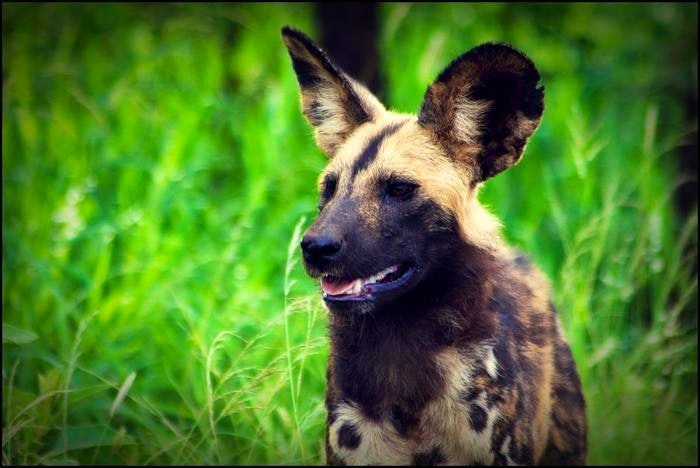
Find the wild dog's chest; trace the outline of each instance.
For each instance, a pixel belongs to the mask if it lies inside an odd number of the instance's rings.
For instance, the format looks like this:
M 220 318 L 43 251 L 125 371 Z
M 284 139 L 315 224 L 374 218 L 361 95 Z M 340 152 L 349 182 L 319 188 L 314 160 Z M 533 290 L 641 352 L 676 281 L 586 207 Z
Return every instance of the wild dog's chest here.
M 497 363 L 491 347 L 484 347 L 469 357 L 448 350 L 435 357 L 435 364 L 445 378 L 440 394 L 434 396 L 420 409 L 412 413 L 403 410 L 399 401 L 386 401 L 385 410 L 370 417 L 360 403 L 348 399 L 341 388 L 335 389 L 330 404 L 328 432 L 329 460 L 353 465 L 358 464 L 426 465 L 489 464 L 502 460 L 501 449 L 507 450 L 509 441 L 494 437 L 499 420 L 502 398 L 497 387 Z M 401 394 L 400 389 L 396 389 L 396 396 Z

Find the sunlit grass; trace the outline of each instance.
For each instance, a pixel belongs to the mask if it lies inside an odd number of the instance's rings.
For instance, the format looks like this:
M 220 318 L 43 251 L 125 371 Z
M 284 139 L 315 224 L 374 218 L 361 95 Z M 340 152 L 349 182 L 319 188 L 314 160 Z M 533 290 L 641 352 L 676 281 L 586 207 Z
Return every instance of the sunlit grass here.
M 214 5 L 109 5 L 103 6 L 3 5 L 3 463 L 322 464 L 327 321 L 315 286 L 298 264 L 298 237 L 316 213 L 315 179 L 325 163 L 299 110 L 297 85 L 278 31 L 286 23 L 316 35 L 307 5 Z M 607 5 L 539 7 L 508 5 L 382 5 L 381 49 L 389 106 L 414 113 L 429 82 L 452 57 L 485 40 L 507 40 L 529 54 L 542 71 L 547 103 L 544 118 L 521 163 L 488 183 L 481 198 L 503 220 L 508 241 L 528 253 L 552 280 L 555 298 L 582 377 L 589 410 L 589 460 L 593 463 L 697 463 L 697 209 L 681 218 L 674 205 L 675 190 L 686 182 L 677 170 L 679 146 L 696 135 L 697 122 L 683 116 L 683 105 L 662 83 L 693 75 L 691 64 L 662 52 L 683 43 L 687 50 L 689 28 L 696 34 L 697 5 L 638 5 L 626 10 Z M 617 30 L 632 17 L 637 27 L 623 36 Z M 653 45 L 659 54 L 639 54 Z

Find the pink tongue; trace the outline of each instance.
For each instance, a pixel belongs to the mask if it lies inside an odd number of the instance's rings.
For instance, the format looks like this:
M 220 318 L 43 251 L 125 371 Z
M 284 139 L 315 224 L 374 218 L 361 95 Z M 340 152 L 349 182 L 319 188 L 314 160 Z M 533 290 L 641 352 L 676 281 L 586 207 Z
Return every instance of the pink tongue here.
M 324 292 L 329 295 L 335 295 L 348 294 L 352 291 L 355 280 L 341 281 L 333 280 L 324 277 L 321 281 L 321 285 Z

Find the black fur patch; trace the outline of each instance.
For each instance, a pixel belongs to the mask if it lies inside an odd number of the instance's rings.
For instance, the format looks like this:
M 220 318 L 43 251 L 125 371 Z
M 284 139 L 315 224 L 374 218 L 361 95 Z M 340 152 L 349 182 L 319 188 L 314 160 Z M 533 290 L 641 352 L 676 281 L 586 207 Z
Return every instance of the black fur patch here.
M 290 55 L 292 59 L 294 69 L 300 85 L 307 88 L 318 84 L 322 79 L 318 72 L 324 70 L 331 77 L 340 77 L 341 73 L 339 69 L 335 67 L 329 58 L 321 48 L 305 34 L 292 28 L 286 26 L 282 28 L 282 35 L 291 38 L 302 45 L 306 50 L 310 54 L 320 63 L 314 65 L 292 53 L 290 48 Z
M 499 453 L 496 453 L 494 458 L 493 465 L 494 466 L 504 466 L 509 465 L 505 456 Z
M 530 269 L 531 267 L 531 263 L 529 259 L 526 255 L 521 253 L 514 260 L 516 267 L 522 271 L 526 271 Z
M 510 334 L 521 343 L 525 340 L 525 330 L 518 316 L 518 310 L 516 300 L 503 288 L 499 287 L 494 291 L 490 304 L 492 308 L 498 315 L 503 328 L 501 333 Z
M 353 425 L 349 423 L 344 423 L 341 427 L 338 432 L 338 442 L 339 446 L 349 449 L 355 449 L 359 446 L 361 442 L 361 438 Z
M 511 386 L 515 379 L 515 363 L 508 347 L 507 337 L 500 336 L 494 348 L 494 356 L 498 362 L 499 370 L 497 380 L 497 384 L 500 386 Z
M 473 400 L 478 397 L 482 390 L 481 388 L 473 387 L 471 387 L 468 392 L 463 392 L 461 395 L 462 402 L 469 403 Z
M 477 432 L 481 432 L 485 429 L 487 424 L 488 416 L 486 412 L 480 405 L 476 404 L 471 404 L 469 411 L 469 416 L 471 423 L 472 428 Z
M 540 461 L 540 466 L 564 466 L 572 464 L 572 460 L 576 460 L 579 455 L 572 452 L 563 451 L 558 448 L 550 441 L 547 445 L 545 452 Z
M 319 126 L 326 120 L 332 116 L 330 114 L 327 110 L 323 109 L 318 101 L 313 101 L 305 110 L 305 114 L 310 123 L 314 126 Z
M 419 452 L 414 455 L 412 463 L 413 466 L 434 466 L 438 464 L 443 463 L 446 461 L 445 457 L 440 448 L 436 446 L 431 451 L 427 452 Z
M 296 56 L 292 56 L 292 64 L 299 83 L 302 88 L 309 88 L 317 85 L 323 81 L 321 77 L 317 73 L 314 65 Z
M 568 346 L 559 344 L 555 350 L 555 366 L 567 382 L 568 381 L 573 387 L 571 390 L 572 396 L 566 401 L 570 404 L 575 404 L 578 406 L 586 405 L 579 390 L 581 386 L 580 379 L 576 370 L 575 364 L 571 350 Z
M 398 123 L 393 123 L 382 129 L 372 138 L 356 160 L 353 165 L 351 174 L 351 178 L 355 177 L 357 173 L 367 168 L 377 156 L 378 150 L 380 145 L 385 138 L 397 132 L 402 127 L 405 122 Z
M 415 416 L 409 413 L 402 410 L 398 405 L 394 405 L 390 413 L 389 418 L 390 421 L 400 436 L 405 437 L 410 429 L 417 424 L 418 420 Z
M 497 105 L 492 107 L 490 111 L 497 117 L 504 113 L 517 110 L 523 113 L 526 118 L 535 119 L 540 117 L 544 108 L 543 104 L 544 90 L 542 86 L 538 87 L 540 76 L 532 61 L 524 54 L 509 46 L 504 45 L 484 44 L 467 53 L 474 53 L 472 60 L 478 63 L 491 62 L 495 65 L 488 66 L 487 72 L 482 75 L 479 83 L 473 89 L 470 98 L 477 100 L 496 101 Z M 512 60 L 515 56 L 519 62 L 516 69 L 510 62 L 507 66 L 504 62 Z
M 521 443 L 519 444 L 511 442 L 511 449 L 509 455 L 512 461 L 517 464 L 522 465 L 532 465 L 534 460 L 533 459 L 531 448 L 530 448 L 532 444 L 530 439 L 529 443 Z

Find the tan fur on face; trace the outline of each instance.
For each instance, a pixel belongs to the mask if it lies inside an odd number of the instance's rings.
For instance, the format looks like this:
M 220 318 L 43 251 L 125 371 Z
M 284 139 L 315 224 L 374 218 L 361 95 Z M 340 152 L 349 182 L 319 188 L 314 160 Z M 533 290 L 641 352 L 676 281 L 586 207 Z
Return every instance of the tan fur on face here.
M 474 245 L 492 250 L 501 250 L 500 223 L 477 200 L 479 186 L 472 183 L 474 168 L 469 165 L 464 165 L 450 159 L 443 149 L 437 145 L 429 132 L 418 124 L 414 116 L 386 112 L 379 115 L 374 122 L 362 125 L 356 131 L 337 152 L 319 181 L 328 173 L 339 174 L 338 193 L 348 194 L 353 193 L 367 206 L 361 207 L 365 212 L 362 219 L 373 220 L 372 211 L 378 209 L 378 203 L 374 202 L 377 182 L 391 175 L 402 176 L 415 180 L 420 186 L 419 195 L 431 199 L 446 211 L 454 215 L 464 240 Z M 350 186 L 350 174 L 354 163 L 370 140 L 384 128 L 393 124 L 403 124 L 398 131 L 384 139 L 378 150 L 378 155 L 366 170 L 360 172 Z

